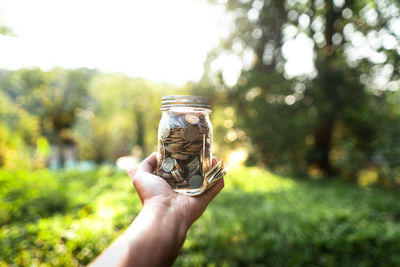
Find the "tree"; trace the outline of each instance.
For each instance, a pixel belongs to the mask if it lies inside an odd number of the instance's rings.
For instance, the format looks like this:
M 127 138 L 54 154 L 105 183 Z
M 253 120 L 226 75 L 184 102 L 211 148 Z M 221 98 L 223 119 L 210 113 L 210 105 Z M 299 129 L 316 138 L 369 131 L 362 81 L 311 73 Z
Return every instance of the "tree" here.
M 395 28 L 400 13 L 398 1 L 371 1 L 317 0 L 313 1 L 277 0 L 229 0 L 226 4 L 226 10 L 233 20 L 233 29 L 231 35 L 221 43 L 220 47 L 210 53 L 206 65 L 207 73 L 205 77 L 213 82 L 212 86 L 223 88 L 225 103 L 233 103 L 239 112 L 237 125 L 245 130 L 259 152 L 263 162 L 272 167 L 290 165 L 296 170 L 306 170 L 313 167 L 325 174 L 334 174 L 340 167 L 337 163 L 338 156 L 333 155 L 336 149 L 337 155 L 343 154 L 343 143 L 348 139 L 356 140 L 353 149 L 357 149 L 364 156 L 359 165 L 365 165 L 377 151 L 372 145 L 372 141 L 378 138 L 380 132 L 376 126 L 375 116 L 369 116 L 376 112 L 377 97 L 383 99 L 390 89 L 397 89 L 400 69 L 398 45 L 400 37 Z M 295 51 L 290 45 L 295 45 L 297 39 L 304 39 L 312 49 L 314 71 L 305 74 L 294 76 L 288 76 L 288 50 Z M 242 70 L 237 83 L 230 87 L 221 79 L 210 71 L 212 64 L 228 52 L 234 55 L 242 61 Z M 383 86 L 378 83 L 384 70 L 386 82 Z M 382 100 L 377 109 L 387 104 Z
M 74 145 L 75 141 L 72 135 L 71 130 L 76 118 L 74 113 L 77 108 L 83 106 L 87 93 L 89 82 L 94 72 L 86 69 L 66 70 L 58 68 L 48 72 L 44 72 L 37 68 L 31 69 L 22 69 L 12 72 L 3 71 L 0 76 L 0 84 L 3 90 L 9 98 L 9 101 L 13 103 L 21 109 L 38 118 L 40 122 L 40 132 L 49 140 L 51 144 L 59 147 L 59 156 L 62 167 L 64 162 L 64 149 L 66 145 Z M 30 141 L 29 145 L 35 145 Z

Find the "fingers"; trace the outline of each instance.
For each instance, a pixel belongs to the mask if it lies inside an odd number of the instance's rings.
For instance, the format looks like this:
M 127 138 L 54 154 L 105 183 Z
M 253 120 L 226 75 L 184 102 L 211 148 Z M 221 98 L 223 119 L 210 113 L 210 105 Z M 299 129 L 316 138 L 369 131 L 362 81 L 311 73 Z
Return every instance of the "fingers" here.
M 157 152 L 154 152 L 144 160 L 141 164 L 141 168 L 145 171 L 151 173 L 152 173 L 155 168 L 156 168 L 157 164 Z
M 213 157 L 212 160 L 212 166 L 215 166 L 217 164 L 217 160 L 216 157 Z
M 138 193 L 143 201 L 147 196 L 155 194 L 159 191 L 158 189 L 165 187 L 172 190 L 168 184 L 160 177 L 152 174 L 157 165 L 157 161 L 158 153 L 154 152 L 149 156 L 139 165 L 127 171 L 132 180 L 135 187 Z M 221 190 L 224 186 L 224 180 L 222 179 L 209 189 L 201 195 L 196 197 L 201 204 L 205 208 L 208 204 Z M 218 163 L 215 156 L 212 160 L 212 166 Z
M 132 178 L 132 182 L 143 204 L 146 199 L 153 197 L 154 196 L 159 195 L 168 190 L 172 190 L 168 183 L 160 177 L 152 174 L 153 173 L 148 172 L 142 168 L 140 168 Z
M 155 168 L 156 168 L 157 162 L 157 154 L 158 153 L 154 152 L 149 156 L 142 162 L 133 167 L 129 168 L 128 168 L 125 170 L 128 174 L 129 176 L 132 180 L 133 181 L 136 174 L 139 170 L 143 170 L 147 172 L 152 173 Z

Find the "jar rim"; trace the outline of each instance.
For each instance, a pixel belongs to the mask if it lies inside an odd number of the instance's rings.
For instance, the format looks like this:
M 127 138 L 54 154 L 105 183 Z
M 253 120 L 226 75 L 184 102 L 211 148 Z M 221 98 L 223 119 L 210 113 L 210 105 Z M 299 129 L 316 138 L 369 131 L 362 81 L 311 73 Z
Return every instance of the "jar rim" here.
M 210 110 L 210 106 L 211 100 L 207 97 L 202 96 L 186 95 L 172 95 L 168 96 L 164 96 L 161 98 L 162 102 L 162 104 L 160 110 L 162 111 L 167 110 L 173 107 L 192 107 L 197 108 L 206 109 Z

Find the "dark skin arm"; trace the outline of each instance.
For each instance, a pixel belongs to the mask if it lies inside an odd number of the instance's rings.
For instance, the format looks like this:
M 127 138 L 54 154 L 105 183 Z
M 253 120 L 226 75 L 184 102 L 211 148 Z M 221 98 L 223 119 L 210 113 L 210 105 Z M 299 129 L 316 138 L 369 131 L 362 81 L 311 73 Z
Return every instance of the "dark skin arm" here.
M 210 189 L 201 195 L 194 197 L 186 196 L 178 194 L 172 190 L 168 183 L 161 178 L 152 174 L 157 164 L 157 153 L 153 153 L 139 165 L 133 169 L 127 171 L 132 180 L 138 194 L 142 202 L 143 206 L 139 214 L 125 232 L 90 265 L 93 266 L 170 266 L 174 261 L 185 240 L 188 229 L 202 214 L 210 202 L 224 186 L 223 178 L 219 181 Z M 213 159 L 213 165 L 217 162 Z

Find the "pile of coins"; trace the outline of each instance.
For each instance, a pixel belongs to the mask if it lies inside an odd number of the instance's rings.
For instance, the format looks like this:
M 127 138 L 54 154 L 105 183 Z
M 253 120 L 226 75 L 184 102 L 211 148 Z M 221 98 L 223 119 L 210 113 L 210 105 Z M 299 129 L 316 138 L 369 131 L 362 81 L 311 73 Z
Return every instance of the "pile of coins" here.
M 159 131 L 159 152 L 161 156 L 159 165 L 157 169 L 157 174 L 163 178 L 175 189 L 195 189 L 202 188 L 204 181 L 205 173 L 209 170 L 211 162 L 210 155 L 210 147 L 212 131 L 209 127 L 209 123 L 203 113 L 199 112 L 194 112 L 186 113 L 169 111 L 168 116 L 160 122 Z
M 224 163 L 221 161 L 220 161 L 204 175 L 204 180 L 205 180 L 203 184 L 202 192 L 210 188 L 219 180 L 225 176 L 228 170 L 228 168 L 225 168 Z

